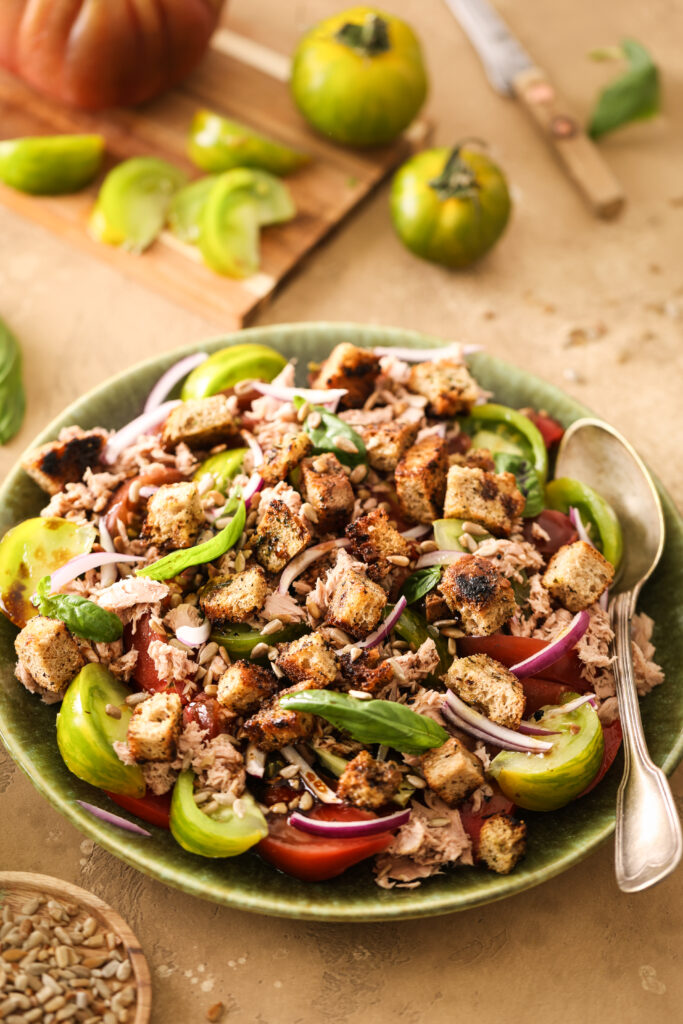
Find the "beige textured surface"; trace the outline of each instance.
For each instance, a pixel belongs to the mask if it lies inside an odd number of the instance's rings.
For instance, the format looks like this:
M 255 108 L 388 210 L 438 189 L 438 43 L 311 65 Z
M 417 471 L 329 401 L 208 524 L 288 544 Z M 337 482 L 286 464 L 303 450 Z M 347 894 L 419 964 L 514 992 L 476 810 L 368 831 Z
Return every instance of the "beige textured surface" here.
M 680 455 L 681 326 L 683 322 L 683 124 L 680 61 L 683 9 L 675 0 L 597 4 L 588 0 L 498 0 L 520 37 L 581 113 L 586 111 L 605 69 L 585 60 L 586 50 L 630 34 L 650 45 L 664 72 L 666 112 L 657 122 L 635 126 L 602 143 L 605 156 L 624 184 L 630 203 L 619 223 L 601 224 L 588 215 L 517 106 L 492 94 L 469 47 L 440 0 L 392 0 L 391 9 L 410 18 L 424 38 L 433 84 L 430 107 L 437 120 L 439 142 L 474 134 L 488 139 L 515 187 L 516 209 L 510 231 L 490 259 L 475 270 L 455 276 L 412 259 L 393 239 L 382 192 L 325 246 L 261 317 L 260 322 L 351 319 L 412 327 L 480 344 L 564 387 L 627 432 L 681 503 L 683 496 Z M 15 767 L 2 754 L 0 867 L 51 873 L 92 889 L 127 917 L 148 952 L 157 984 L 154 1024 L 199 1024 L 216 1000 L 227 1006 L 225 1020 L 266 1024 L 363 1024 L 367 1021 L 444 1024 L 463 1016 L 487 1024 L 543 1019 L 547 1024 L 595 1021 L 662 1024 L 678 1019 L 683 993 L 680 965 L 683 870 L 653 891 L 629 898 L 619 894 L 613 881 L 611 843 L 561 878 L 509 901 L 445 919 L 370 926 L 328 926 L 254 918 L 192 900 L 148 880 L 93 846 L 49 808 Z M 80 392 L 142 357 L 216 332 L 218 326 L 176 309 L 0 209 L 0 311 L 24 341 L 30 415 L 19 438 L 0 454 L 2 472 L 39 428 Z M 318 17 L 342 6 L 332 0 L 232 0 L 229 25 L 285 53 L 301 30 Z M 602 335 L 584 345 L 565 347 L 572 330 Z M 683 777 L 680 769 L 673 784 L 681 801 Z

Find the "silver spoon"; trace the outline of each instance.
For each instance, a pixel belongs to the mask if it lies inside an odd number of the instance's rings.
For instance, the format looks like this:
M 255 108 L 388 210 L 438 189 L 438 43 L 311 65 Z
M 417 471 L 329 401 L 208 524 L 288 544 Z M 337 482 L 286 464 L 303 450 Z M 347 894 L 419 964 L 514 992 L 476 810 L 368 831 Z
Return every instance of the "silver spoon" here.
M 654 571 L 664 548 L 665 526 L 660 499 L 650 474 L 634 449 L 615 429 L 597 419 L 583 418 L 571 425 L 561 441 L 556 464 L 556 476 L 574 478 L 594 488 L 612 505 L 620 521 L 624 539 L 623 557 L 611 591 L 609 610 L 614 634 L 614 674 L 623 734 L 625 767 L 617 795 L 616 814 L 615 864 L 617 884 L 623 892 L 636 892 L 651 886 L 671 873 L 680 861 L 683 848 L 680 822 L 666 776 L 652 761 L 648 753 L 639 708 L 631 652 L 631 621 L 641 587 Z

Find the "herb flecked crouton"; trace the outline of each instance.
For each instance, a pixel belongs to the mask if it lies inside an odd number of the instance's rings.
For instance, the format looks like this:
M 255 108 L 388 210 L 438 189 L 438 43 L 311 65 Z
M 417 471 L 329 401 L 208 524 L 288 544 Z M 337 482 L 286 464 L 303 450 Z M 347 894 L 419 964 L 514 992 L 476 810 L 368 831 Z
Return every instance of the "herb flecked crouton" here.
M 486 781 L 482 762 L 455 737 L 450 737 L 444 744 L 427 752 L 421 759 L 422 772 L 429 787 L 446 803 L 453 808 Z
M 501 628 L 512 616 L 517 608 L 513 589 L 509 581 L 495 569 L 488 559 L 473 555 L 464 555 L 444 570 L 439 588 L 452 612 L 460 618 L 463 630 L 470 635 L 489 635 Z
M 269 669 L 246 661 L 237 661 L 228 667 L 219 679 L 216 698 L 221 705 L 237 715 L 251 713 L 264 701 L 272 697 L 277 690 L 277 679 Z
M 375 508 L 365 513 L 346 527 L 346 535 L 351 541 L 351 552 L 368 566 L 368 575 L 373 579 L 378 580 L 387 576 L 394 566 L 387 558 L 393 556 L 414 557 L 415 547 L 400 534 L 396 528 L 390 524 L 388 515 L 384 509 Z
M 552 556 L 541 582 L 554 598 L 570 611 L 575 613 L 592 605 L 610 585 L 614 576 L 614 567 L 598 550 L 587 543 L 579 540 L 569 545 L 564 545 Z
M 305 459 L 301 464 L 301 495 L 314 509 L 318 516 L 317 531 L 321 533 L 340 531 L 348 521 L 353 511 L 355 499 L 353 488 L 340 462 L 333 453 L 323 453 L 311 459 Z
M 358 807 L 376 810 L 388 803 L 397 793 L 402 781 L 402 775 L 396 763 L 392 761 L 376 761 L 367 750 L 363 750 L 351 760 L 339 779 L 336 795 Z
M 135 761 L 149 761 L 156 762 L 173 760 L 176 755 L 178 738 L 180 733 L 182 716 L 182 707 L 179 694 L 170 692 L 158 692 L 136 706 L 128 726 L 127 735 L 128 746 Z
M 452 465 L 448 471 L 444 511 L 445 518 L 457 518 L 479 523 L 496 536 L 509 536 L 512 530 L 514 519 L 523 513 L 525 498 L 518 489 L 514 475 L 510 473 L 490 473 L 478 468 Z
M 174 448 L 182 442 L 193 448 L 207 448 L 224 441 L 239 430 L 225 395 L 216 395 L 205 398 L 185 401 L 171 411 L 165 423 L 162 434 L 162 444 L 168 448 Z
M 350 570 L 336 587 L 328 607 L 326 620 L 328 624 L 338 627 L 357 639 L 367 637 L 380 622 L 383 610 L 387 602 L 387 594 L 378 584 L 367 578 L 363 572 Z
M 267 596 L 268 588 L 264 572 L 260 566 L 251 566 L 241 572 L 229 573 L 214 577 L 200 592 L 199 604 L 202 610 L 212 623 L 231 622 L 245 622 L 263 608 Z
M 152 545 L 174 549 L 186 548 L 193 545 L 205 521 L 197 484 L 192 482 L 179 482 L 161 486 L 150 498 L 147 505 L 147 514 L 143 525 L 142 534 Z
M 287 504 L 279 499 L 272 499 L 268 505 L 254 536 L 253 547 L 256 560 L 270 573 L 280 572 L 294 557 L 306 547 L 312 537 L 310 531 L 301 518 L 292 511 Z
M 76 428 L 70 428 L 67 438 L 46 443 L 33 451 L 22 461 L 22 467 L 31 478 L 47 493 L 53 495 L 64 489 L 67 483 L 74 483 L 80 481 L 86 469 L 94 467 L 99 459 L 106 441 L 106 434 L 102 431 L 85 432 Z
M 266 486 L 271 486 L 280 481 L 285 480 L 288 474 L 299 465 L 302 460 L 309 454 L 313 446 L 310 438 L 304 431 L 287 433 L 279 444 L 265 448 L 263 454 L 263 463 L 257 468 Z
M 335 653 L 319 632 L 314 632 L 287 643 L 279 644 L 276 664 L 292 682 L 310 681 L 317 688 L 324 688 L 336 679 L 339 669 L 339 662 Z
M 451 417 L 461 413 L 469 413 L 480 393 L 479 387 L 464 365 L 454 360 L 445 359 L 434 361 L 419 363 L 411 367 L 408 386 L 410 390 L 427 398 L 429 402 L 429 409 L 434 415 L 442 417 Z
M 348 393 L 342 398 L 338 406 L 342 409 L 361 407 L 372 392 L 377 377 L 380 371 L 380 363 L 378 358 L 370 352 L 349 343 L 342 343 L 335 347 L 323 364 L 313 384 L 313 388 L 331 389 L 346 388 Z
M 478 854 L 479 859 L 484 862 L 489 869 L 499 874 L 509 874 L 524 855 L 526 850 L 526 824 L 508 815 L 498 814 L 485 819 L 480 832 Z
M 31 618 L 15 638 L 15 649 L 20 662 L 39 686 L 44 689 L 56 694 L 62 694 L 85 663 L 77 643 L 63 622 L 38 615 Z
M 396 467 L 395 474 L 395 482 L 397 494 L 402 512 L 411 520 L 430 525 L 441 516 L 446 486 L 446 478 L 448 466 L 447 446 L 445 440 L 432 436 L 425 439 L 410 447 Z
M 414 444 L 419 428 L 419 423 L 405 423 L 398 421 L 356 427 L 365 444 L 369 463 L 372 468 L 382 472 L 393 472 L 406 451 Z
M 316 717 L 308 713 L 282 709 L 278 697 L 300 690 L 299 686 L 284 690 L 261 705 L 258 711 L 243 724 L 242 734 L 259 749 L 268 751 L 277 750 L 289 745 L 309 738 L 313 734 Z
M 468 468 L 477 468 L 487 472 L 495 473 L 495 462 L 489 449 L 485 448 L 472 448 L 464 453 L 453 453 L 449 455 L 449 465 L 455 465 Z
M 464 701 L 495 723 L 516 730 L 523 717 L 526 703 L 522 684 L 518 678 L 499 662 L 485 654 L 476 654 L 472 656 L 454 659 L 445 678 L 445 685 Z

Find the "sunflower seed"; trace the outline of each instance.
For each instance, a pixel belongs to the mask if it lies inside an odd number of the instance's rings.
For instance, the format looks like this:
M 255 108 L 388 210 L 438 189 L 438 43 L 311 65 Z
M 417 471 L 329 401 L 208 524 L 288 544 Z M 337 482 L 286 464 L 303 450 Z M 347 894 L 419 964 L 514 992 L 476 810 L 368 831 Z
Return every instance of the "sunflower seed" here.
M 410 560 L 407 556 L 401 555 L 389 555 L 386 559 L 390 564 L 401 567 L 405 567 L 410 564 Z
M 283 628 L 283 623 L 278 617 L 269 622 L 261 629 L 260 634 L 264 637 L 279 631 Z

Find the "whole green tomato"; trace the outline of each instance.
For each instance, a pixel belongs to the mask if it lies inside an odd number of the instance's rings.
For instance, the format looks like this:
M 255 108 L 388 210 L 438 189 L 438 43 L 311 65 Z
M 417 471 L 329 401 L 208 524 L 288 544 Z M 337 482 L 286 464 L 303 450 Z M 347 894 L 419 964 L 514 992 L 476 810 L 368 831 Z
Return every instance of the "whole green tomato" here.
M 475 150 L 457 146 L 451 150 L 445 147 L 419 152 L 405 163 L 393 178 L 389 205 L 394 226 L 405 246 L 420 257 L 453 268 L 466 267 L 488 252 L 504 231 L 510 215 L 511 201 L 505 177 L 499 167 L 485 155 Z
M 293 57 L 291 88 L 294 100 L 303 115 L 316 130 L 337 142 L 354 146 L 371 146 L 389 143 L 409 125 L 423 104 L 427 93 L 427 78 L 419 42 L 410 27 L 398 18 L 373 8 L 358 6 L 323 20 L 301 39 Z

